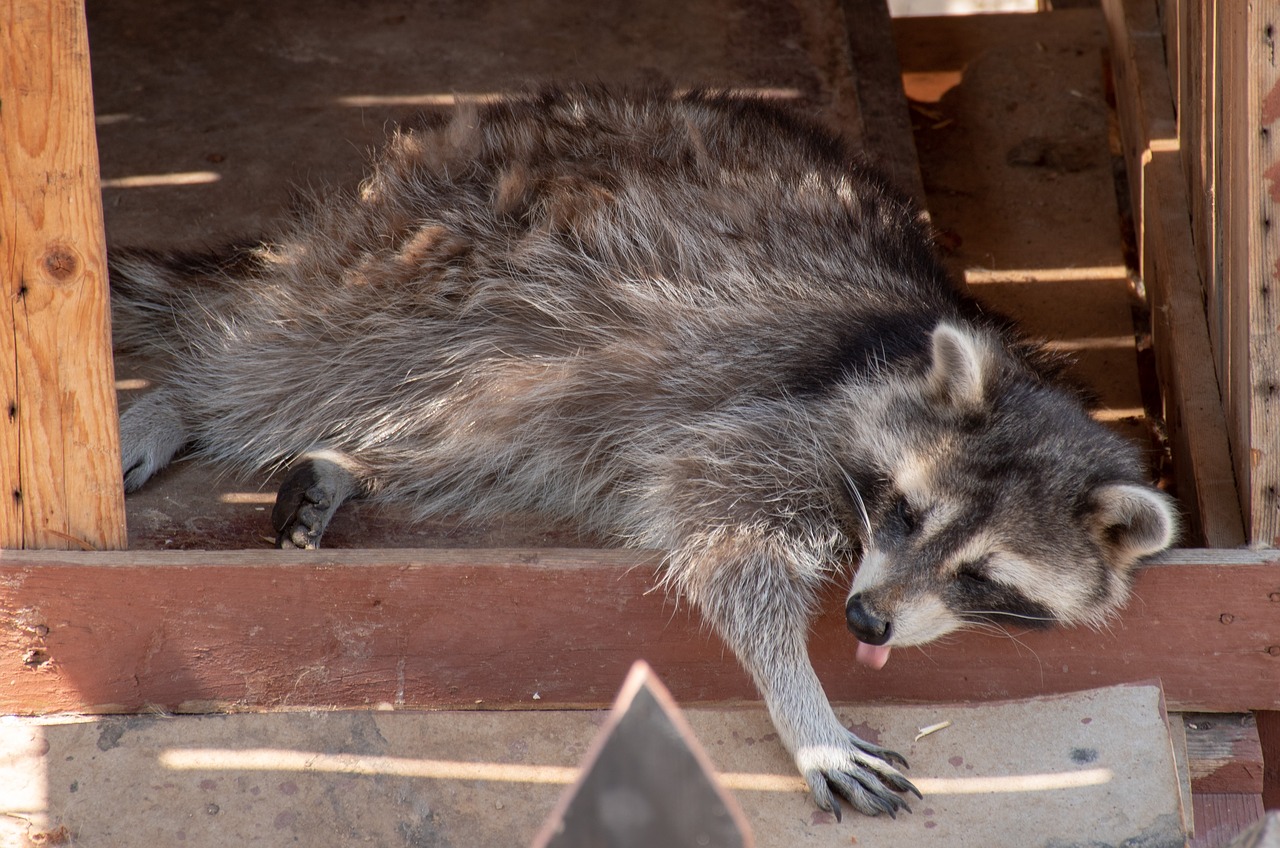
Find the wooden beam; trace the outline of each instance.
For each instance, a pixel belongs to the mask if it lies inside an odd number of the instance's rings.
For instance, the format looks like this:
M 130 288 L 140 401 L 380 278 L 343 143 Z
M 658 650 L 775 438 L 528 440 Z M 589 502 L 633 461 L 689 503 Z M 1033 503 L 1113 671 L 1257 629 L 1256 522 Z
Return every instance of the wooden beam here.
M 1263 790 L 1263 757 L 1257 725 L 1252 713 L 1184 713 L 1181 717 L 1185 730 L 1190 779 L 1193 792 L 1209 794 L 1241 794 L 1260 795 Z
M 1263 758 L 1264 766 L 1262 797 L 1267 809 L 1280 809 L 1280 711 L 1258 711 L 1256 718 Z
M 9 0 L 0 10 L 0 345 L 0 548 L 122 548 L 126 539 L 109 326 L 101 200 L 84 12 L 81 0 Z
M 1245 540 L 1236 475 L 1227 438 L 1227 427 L 1208 332 L 1203 293 L 1192 237 L 1186 180 L 1179 153 L 1177 127 L 1154 0 L 1102 0 L 1110 37 L 1122 140 L 1128 172 L 1144 282 L 1151 302 L 1153 340 L 1180 496 L 1188 514 L 1191 537 L 1186 543 L 1222 547 L 1240 546 Z
M 0 713 L 135 711 L 150 707 L 179 711 L 336 706 L 537 707 L 606 704 L 634 659 L 648 660 L 681 703 L 757 697 L 732 656 L 688 609 L 652 589 L 659 556 L 639 551 L 516 550 L 152 552 L 5 552 L 0 559 Z M 1134 600 L 1109 629 L 993 634 L 973 631 L 923 649 L 900 649 L 880 673 L 857 667 L 843 619 L 843 586 L 833 586 L 811 633 L 811 655 L 832 699 L 839 701 L 937 702 L 1017 698 L 1159 677 L 1173 709 L 1231 711 L 1280 707 L 1280 564 L 1252 551 L 1176 551 L 1138 574 Z
M 856 73 L 854 82 L 861 119 L 861 146 L 866 156 L 886 173 L 897 187 L 912 196 L 925 209 L 926 197 L 911 125 L 909 109 L 902 81 L 902 71 L 897 52 L 893 47 L 893 28 L 886 0 L 841 0 L 842 16 Z
M 1214 0 L 1179 0 L 1165 17 L 1167 54 L 1177 54 L 1177 63 L 1170 61 L 1171 83 L 1175 88 L 1179 146 L 1186 178 L 1194 242 L 1201 279 L 1204 283 L 1207 319 L 1217 373 L 1224 374 L 1227 369 L 1224 300 L 1218 238 L 1219 219 L 1218 196 L 1217 140 L 1221 131 L 1219 107 L 1220 83 L 1217 54 L 1219 4 Z
M 1280 198 L 1280 59 L 1276 52 L 1280 22 L 1280 0 L 1255 0 L 1231 5 L 1231 11 L 1220 15 L 1221 134 L 1220 147 L 1221 250 L 1229 336 L 1227 410 L 1249 539 L 1252 544 L 1280 546 L 1280 256 L 1280 220 L 1276 206 Z

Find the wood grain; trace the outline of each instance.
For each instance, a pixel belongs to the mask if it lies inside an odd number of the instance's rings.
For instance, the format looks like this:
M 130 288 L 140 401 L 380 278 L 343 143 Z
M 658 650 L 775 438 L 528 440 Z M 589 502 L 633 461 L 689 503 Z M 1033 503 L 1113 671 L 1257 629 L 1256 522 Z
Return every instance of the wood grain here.
M 1211 794 L 1260 794 L 1263 789 L 1263 754 L 1254 717 L 1251 713 L 1186 713 L 1181 717 L 1185 727 L 1190 775 L 1193 791 Z
M 121 548 L 126 538 L 110 340 L 100 188 L 84 16 L 81 0 L 12 0 L 0 7 L 0 278 L 4 296 L 0 298 L 0 418 L 0 548 Z
M 1258 0 L 1240 4 L 1220 19 L 1221 82 L 1222 254 L 1229 327 L 1227 413 L 1232 426 L 1234 455 L 1251 544 L 1280 545 L 1280 304 L 1280 248 L 1273 225 L 1280 193 L 1280 109 L 1280 58 L 1276 54 L 1276 27 L 1280 25 L 1280 0 Z
M 1264 812 L 1258 795 L 1236 794 L 1203 794 L 1193 796 L 1193 806 L 1196 829 L 1195 836 L 1188 842 L 1188 848 L 1223 848 L 1230 845 L 1233 839 L 1258 821 Z M 1250 842 L 1237 848 L 1267 848 Z
M 660 557 L 641 551 L 531 550 L 106 553 L 6 552 L 0 557 L 0 711 L 18 713 L 135 711 L 152 706 L 170 710 L 390 705 L 525 708 L 608 703 L 633 660 L 647 659 L 681 703 L 757 697 L 733 657 L 689 610 L 652 588 Z M 812 630 L 810 653 L 831 697 L 838 701 L 928 702 L 1008 699 L 1160 677 L 1172 709 L 1232 711 L 1280 707 L 1280 565 L 1250 551 L 1183 551 L 1141 571 L 1129 609 L 1109 628 L 992 635 L 974 631 L 923 649 L 900 649 L 880 673 L 857 667 L 843 619 L 843 588 L 834 585 Z
M 1151 303 L 1153 340 L 1180 497 L 1187 510 L 1191 534 L 1183 543 L 1226 548 L 1244 543 L 1245 536 L 1237 480 L 1238 466 L 1233 465 L 1204 306 L 1204 298 L 1192 237 L 1185 176 L 1178 150 L 1178 129 L 1164 56 L 1163 39 L 1151 0 L 1103 0 L 1110 36 L 1120 126 L 1141 255 L 1141 271 Z
M 1267 809 L 1280 809 L 1280 711 L 1260 711 L 1255 714 L 1263 756 L 1264 767 L 1262 800 Z

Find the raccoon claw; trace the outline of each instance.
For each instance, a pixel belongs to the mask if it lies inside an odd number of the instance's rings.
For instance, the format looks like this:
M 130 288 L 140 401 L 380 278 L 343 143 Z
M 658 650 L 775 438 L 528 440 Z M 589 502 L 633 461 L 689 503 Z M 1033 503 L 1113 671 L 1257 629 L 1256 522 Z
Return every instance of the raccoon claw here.
M 158 469 L 157 464 L 148 458 L 141 458 L 124 468 L 123 477 L 123 485 L 125 493 L 132 493 L 140 489 L 145 482 L 153 476 Z
M 836 797 L 842 798 L 853 808 L 866 815 L 875 816 L 884 813 L 895 819 L 899 810 L 912 811 L 906 801 L 889 790 L 884 784 L 873 786 L 877 778 L 866 773 L 856 776 L 840 772 L 811 772 L 804 775 L 817 807 L 833 814 L 838 822 L 842 820 L 841 806 Z
M 801 752 L 797 759 L 802 766 L 801 770 L 817 806 L 841 819 L 839 796 L 860 813 L 873 816 L 887 812 L 893 819 L 901 809 L 911 813 L 910 805 L 897 793 L 911 793 L 923 797 L 918 789 L 890 763 L 894 761 L 907 766 L 901 755 L 852 737 L 852 751 L 843 746 L 817 746 Z
M 860 740 L 858 740 L 858 747 L 864 752 L 883 760 L 888 763 L 896 765 L 903 768 L 910 768 L 909 764 L 905 758 L 898 752 L 888 749 Z M 918 797 L 922 797 L 916 789 L 907 782 L 910 790 L 916 793 Z

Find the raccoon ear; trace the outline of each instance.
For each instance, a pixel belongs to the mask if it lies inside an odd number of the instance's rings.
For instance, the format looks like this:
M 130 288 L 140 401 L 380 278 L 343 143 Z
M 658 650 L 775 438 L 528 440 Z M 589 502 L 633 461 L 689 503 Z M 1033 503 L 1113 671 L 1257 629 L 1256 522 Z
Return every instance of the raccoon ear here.
M 982 405 L 984 393 L 984 374 L 988 365 L 988 353 L 979 337 L 956 326 L 945 322 L 937 324 L 932 334 L 932 365 L 928 378 L 929 387 L 932 393 L 955 407 L 963 409 L 975 409 Z
M 1155 554 L 1169 547 L 1175 540 L 1178 530 L 1178 520 L 1170 499 L 1165 495 L 1148 487 L 1129 484 L 1111 484 L 1100 487 L 1094 494 L 1097 526 L 1104 544 L 1114 549 L 1121 558 L 1131 561 Z

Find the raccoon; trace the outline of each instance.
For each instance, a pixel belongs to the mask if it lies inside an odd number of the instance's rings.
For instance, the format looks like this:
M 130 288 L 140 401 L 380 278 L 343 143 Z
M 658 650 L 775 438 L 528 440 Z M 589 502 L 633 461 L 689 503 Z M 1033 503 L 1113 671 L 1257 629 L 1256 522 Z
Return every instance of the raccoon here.
M 1134 564 L 1172 544 L 1178 520 L 1168 497 L 1146 484 L 1138 450 L 1093 420 L 1047 356 L 956 289 L 936 256 L 921 212 L 833 135 L 778 105 L 721 92 L 621 91 L 566 85 L 417 119 L 395 130 L 360 187 L 321 194 L 269 239 L 196 257 L 122 252 L 112 260 L 113 316 L 117 346 L 168 356 L 167 379 L 121 417 L 125 487 L 134 491 L 180 451 L 247 472 L 289 468 L 271 516 L 281 547 L 315 548 L 341 503 L 356 497 L 398 504 L 417 517 L 537 510 L 628 545 L 666 551 L 662 583 L 695 606 L 748 670 L 818 807 L 840 815 L 840 798 L 864 814 L 898 813 L 913 792 L 901 755 L 858 738 L 838 721 L 807 656 L 807 632 L 820 588 L 859 562 L 845 608 L 860 662 L 881 667 L 891 647 L 918 645 L 978 622 L 1098 624 L 1125 602 Z

